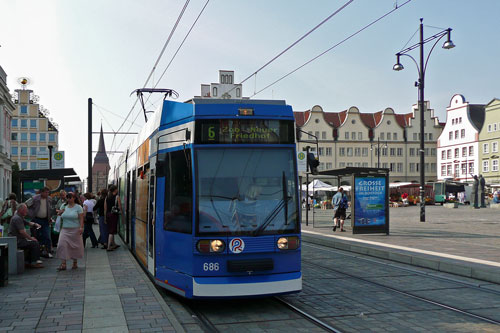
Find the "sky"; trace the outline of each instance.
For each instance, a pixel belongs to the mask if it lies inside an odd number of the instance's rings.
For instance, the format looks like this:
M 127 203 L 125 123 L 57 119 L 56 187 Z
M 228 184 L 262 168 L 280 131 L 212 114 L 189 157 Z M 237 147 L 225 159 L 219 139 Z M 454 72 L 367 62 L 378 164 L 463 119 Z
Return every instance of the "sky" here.
M 406 70 L 398 72 L 392 70 L 398 50 L 418 42 L 419 19 L 424 18 L 424 36 L 428 37 L 448 27 L 452 28 L 451 38 L 457 47 L 450 50 L 441 49 L 442 40 L 432 52 L 426 69 L 425 96 L 441 122 L 446 121 L 446 108 L 454 94 L 462 94 L 472 104 L 486 104 L 494 98 L 500 98 L 499 25 L 500 0 L 413 0 L 403 6 L 403 0 L 355 0 L 287 52 L 243 84 L 243 96 L 250 96 L 396 7 L 393 13 L 271 87 L 252 97 L 256 99 L 283 99 L 297 111 L 305 111 L 319 104 L 326 112 L 339 112 L 355 105 L 362 112 L 376 112 L 391 106 L 397 113 L 408 113 L 417 101 L 417 89 L 414 84 L 418 77 L 417 68 L 407 56 L 400 59 Z M 8 87 L 12 92 L 20 87 L 18 80 L 22 76 L 30 79 L 29 89 L 33 90 L 59 127 L 59 149 L 65 151 L 66 167 L 74 168 L 81 178 L 87 178 L 87 100 L 92 97 L 94 104 L 92 130 L 117 131 L 128 113 L 132 110 L 130 117 L 120 131 L 139 131 L 145 123 L 139 105 L 132 109 L 137 97 L 130 92 L 144 85 L 186 1 L 182 0 L 0 0 L 0 64 L 8 75 Z M 200 94 L 200 85 L 218 82 L 218 70 L 234 70 L 236 83 L 241 82 L 327 17 L 345 4 L 349 0 L 321 0 L 309 1 L 287 0 L 211 0 L 157 87 L 174 89 L 180 94 L 178 101 L 185 101 Z M 191 0 L 147 87 L 151 87 L 156 83 L 207 0 Z M 133 137 L 106 135 L 106 150 L 124 151 Z M 153 111 L 159 104 L 159 96 L 153 96 L 146 108 Z M 97 150 L 98 135 L 93 135 L 93 150 Z M 110 154 L 111 164 L 118 158 L 118 154 Z M 429 42 L 425 47 L 426 55 L 432 46 Z M 419 59 L 418 49 L 410 54 Z

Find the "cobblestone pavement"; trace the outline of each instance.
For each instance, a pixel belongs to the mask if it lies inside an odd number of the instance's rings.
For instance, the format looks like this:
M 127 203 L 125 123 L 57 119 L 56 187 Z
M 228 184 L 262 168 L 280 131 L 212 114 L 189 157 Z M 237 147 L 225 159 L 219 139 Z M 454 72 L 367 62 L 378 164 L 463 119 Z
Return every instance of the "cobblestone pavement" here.
M 9 276 L 9 285 L 0 289 L 0 332 L 149 332 L 184 331 L 149 279 L 135 261 L 128 250 L 124 246 L 110 253 L 100 249 L 86 248 L 85 259 L 80 261 L 78 269 L 72 271 L 70 261 L 66 271 L 56 272 L 60 260 L 54 259 L 44 260 L 44 268 L 27 270 L 22 274 Z
M 350 227 L 350 219 L 346 220 L 347 232 L 341 233 L 337 231 L 336 235 L 358 239 L 378 242 L 455 255 L 491 261 L 500 262 L 500 210 L 488 208 L 474 209 L 467 206 L 461 206 L 455 209 L 450 209 L 439 206 L 426 206 L 426 223 L 419 222 L 419 207 L 415 206 L 408 207 L 390 208 L 390 235 L 372 234 L 366 235 L 352 235 Z M 324 210 L 317 209 L 309 211 L 309 226 L 305 226 L 305 215 L 303 211 L 303 221 L 302 226 L 303 230 L 309 230 L 332 234 L 332 210 Z

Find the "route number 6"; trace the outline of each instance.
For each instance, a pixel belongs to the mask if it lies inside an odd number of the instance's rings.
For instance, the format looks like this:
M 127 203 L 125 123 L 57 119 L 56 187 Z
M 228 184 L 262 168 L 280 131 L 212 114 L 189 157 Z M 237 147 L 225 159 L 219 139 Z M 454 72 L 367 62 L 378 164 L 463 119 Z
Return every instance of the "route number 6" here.
M 204 263 L 203 266 L 203 270 L 206 271 L 219 271 L 219 263 Z

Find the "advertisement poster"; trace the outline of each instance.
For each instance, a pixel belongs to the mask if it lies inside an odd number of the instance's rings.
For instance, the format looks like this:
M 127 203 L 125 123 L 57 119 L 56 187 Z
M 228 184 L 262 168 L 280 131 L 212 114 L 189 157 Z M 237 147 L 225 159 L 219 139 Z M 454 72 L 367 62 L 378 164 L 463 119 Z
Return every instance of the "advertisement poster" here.
M 386 177 L 355 177 L 355 190 L 354 194 L 355 200 L 355 214 L 354 227 L 384 226 L 387 222 L 386 215 L 387 196 L 386 189 Z

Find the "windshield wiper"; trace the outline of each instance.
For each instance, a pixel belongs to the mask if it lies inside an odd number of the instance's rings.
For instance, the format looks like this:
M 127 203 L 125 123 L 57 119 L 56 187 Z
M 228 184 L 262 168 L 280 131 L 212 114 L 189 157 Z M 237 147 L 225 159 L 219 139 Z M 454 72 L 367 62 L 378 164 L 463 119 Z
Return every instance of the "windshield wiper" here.
M 288 225 L 288 202 L 291 197 L 288 196 L 285 172 L 283 172 L 282 177 L 282 183 L 283 197 L 278 204 L 273 210 L 266 218 L 265 222 L 258 228 L 254 231 L 253 236 L 257 236 L 261 234 L 269 225 L 273 219 L 277 216 L 280 210 L 284 208 L 285 214 L 285 225 Z

